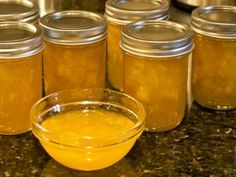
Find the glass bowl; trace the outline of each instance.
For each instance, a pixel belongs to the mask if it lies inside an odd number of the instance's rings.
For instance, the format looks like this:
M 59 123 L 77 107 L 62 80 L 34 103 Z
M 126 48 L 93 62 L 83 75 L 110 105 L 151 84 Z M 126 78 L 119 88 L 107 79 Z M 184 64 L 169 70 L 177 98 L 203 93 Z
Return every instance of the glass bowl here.
M 127 154 L 134 144 L 138 137 L 142 134 L 144 127 L 145 112 L 141 103 L 129 95 L 114 91 L 105 89 L 73 89 L 53 93 L 41 99 L 33 105 L 30 115 L 32 131 L 35 136 L 37 137 L 44 148 L 50 156 L 60 163 L 70 168 L 87 171 L 105 168 L 112 165 L 120 160 Z

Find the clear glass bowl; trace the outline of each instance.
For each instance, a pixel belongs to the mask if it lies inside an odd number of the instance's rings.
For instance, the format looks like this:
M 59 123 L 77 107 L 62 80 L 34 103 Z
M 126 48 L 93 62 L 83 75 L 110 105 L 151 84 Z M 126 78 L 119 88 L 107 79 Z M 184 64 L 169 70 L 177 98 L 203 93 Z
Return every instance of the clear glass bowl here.
M 68 167 L 79 170 L 98 170 L 112 165 L 120 160 L 127 154 L 143 131 L 144 127 L 145 112 L 141 103 L 129 95 L 114 91 L 103 89 L 73 89 L 56 92 L 45 97 L 36 102 L 32 108 L 30 113 L 32 129 L 33 134 L 37 137 L 44 148 L 50 156 L 60 163 Z

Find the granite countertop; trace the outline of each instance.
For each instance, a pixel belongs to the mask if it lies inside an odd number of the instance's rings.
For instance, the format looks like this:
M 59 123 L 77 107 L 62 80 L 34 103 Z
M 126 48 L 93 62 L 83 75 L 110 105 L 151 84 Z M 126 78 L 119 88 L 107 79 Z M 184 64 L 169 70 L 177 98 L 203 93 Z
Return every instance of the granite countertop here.
M 202 108 L 194 103 L 188 118 L 186 117 L 178 127 L 172 131 L 160 133 L 149 133 L 145 132 L 138 140 L 135 145 L 125 158 L 113 166 L 103 170 L 92 172 L 83 172 L 69 169 L 59 164 L 50 158 L 33 135 L 29 132 L 21 135 L 11 136 L 0 136 L 0 176 L 3 177 L 160 177 L 196 177 L 200 176 L 215 177 L 236 177 L 236 111 L 221 112 L 219 111 L 212 111 Z
M 0 177 L 160 177 L 225 177 L 236 177 L 236 110 L 224 112 L 216 111 L 211 111 L 203 108 L 194 103 L 189 114 L 177 128 L 171 131 L 162 133 L 143 133 L 127 156 L 118 163 L 113 166 L 106 169 L 94 172 L 84 172 L 72 170 L 61 165 L 56 162 L 49 157 L 40 144 L 31 132 L 19 135 L 11 136 L 0 135 Z M 188 24 L 190 23 L 189 14 L 176 8 L 171 5 L 171 20 Z

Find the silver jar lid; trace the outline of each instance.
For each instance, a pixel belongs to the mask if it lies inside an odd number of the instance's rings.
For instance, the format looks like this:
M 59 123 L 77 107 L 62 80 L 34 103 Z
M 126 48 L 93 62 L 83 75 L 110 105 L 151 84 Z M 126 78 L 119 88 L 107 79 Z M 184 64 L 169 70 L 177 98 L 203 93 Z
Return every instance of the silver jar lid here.
M 106 2 L 105 15 L 107 19 L 107 20 L 117 24 L 125 25 L 132 22 L 140 20 L 149 19 L 150 19 L 157 20 L 155 19 L 161 20 L 168 19 L 169 17 L 169 12 L 168 14 L 169 6 L 169 1 L 165 0 L 109 0 Z
M 38 27 L 34 25 L 28 23 L 18 22 L 12 22 L 8 21 L 10 22 L 0 22 L 0 59 L 18 58 L 30 56 L 35 54 L 39 52 L 43 49 L 43 39 L 42 30 Z
M 0 0 L 0 22 L 5 21 L 15 21 L 28 22 L 32 22 L 37 19 L 39 18 L 39 10 L 38 5 L 29 0 Z
M 200 7 L 196 9 L 192 12 L 192 19 L 191 26 L 194 32 L 207 36 L 213 37 L 217 38 L 234 39 L 236 38 L 236 7 L 234 6 L 218 5 L 216 6 L 210 6 Z
M 192 33 L 191 29 L 187 25 L 179 24 L 174 22 L 168 21 L 155 21 L 141 21 L 129 24 L 124 27 L 122 31 L 121 40 L 121 47 L 123 50 L 135 55 L 149 57 L 169 57 L 182 55 L 188 53 L 192 50 L 194 45 L 192 41 Z
M 107 34 L 107 27 L 106 20 L 103 15 L 93 12 L 74 10 L 67 10 L 69 11 L 64 11 L 51 13 L 46 15 L 40 19 L 40 23 L 43 28 L 44 33 L 45 37 L 45 40 L 53 43 L 70 45 L 74 45 L 87 44 L 97 42 L 106 38 Z

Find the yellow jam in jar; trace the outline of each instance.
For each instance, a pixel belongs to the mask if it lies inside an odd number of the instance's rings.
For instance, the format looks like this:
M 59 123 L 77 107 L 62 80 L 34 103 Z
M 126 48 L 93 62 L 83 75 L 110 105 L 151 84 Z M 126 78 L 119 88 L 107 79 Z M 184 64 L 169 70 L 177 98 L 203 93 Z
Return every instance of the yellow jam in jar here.
M 105 75 L 106 53 L 106 23 L 105 19 L 101 14 L 83 11 L 62 11 L 46 15 L 39 21 L 44 30 L 46 45 L 45 44 L 44 61 L 44 73 L 45 93 L 49 94 L 53 92 L 65 89 L 82 88 L 101 88 L 105 87 Z
M 0 46 L 0 84 L 1 82 L 0 91 L 0 134 L 17 134 L 29 131 L 30 127 L 30 123 L 29 114 L 31 108 L 35 101 L 36 101 L 42 97 L 42 52 L 43 46 L 42 35 L 42 31 L 38 28 L 33 25 L 25 23 L 15 22 L 2 22 L 0 25 L 0 39 L 1 37 Z
M 91 44 L 74 46 L 69 47 L 65 45 L 60 45 L 47 42 L 45 43 L 44 62 L 44 67 L 45 75 L 44 73 L 45 85 L 45 90 L 46 94 L 48 94 L 59 90 L 75 88 L 91 88 L 101 87 L 101 88 L 105 86 L 105 61 L 106 54 L 104 49 L 106 48 L 106 41 L 104 40 L 95 44 Z
M 189 75 L 189 62 L 191 59 L 191 51 L 193 47 L 190 28 L 184 25 L 166 21 L 159 22 L 155 21 L 143 21 L 130 24 L 123 28 L 122 35 L 121 46 L 123 50 L 124 68 L 124 93 L 127 93 L 141 101 L 145 108 L 147 113 L 145 127 L 147 131 L 153 131 L 160 132 L 170 130 L 180 124 L 185 115 L 185 111 L 187 103 L 187 87 Z
M 108 79 L 112 87 L 121 91 L 123 87 L 123 56 L 122 51 L 119 46 L 121 34 L 121 30 L 123 26 L 118 24 L 114 24 L 110 22 L 108 22 L 108 36 L 107 41 L 108 45 L 107 50 L 107 59 L 108 57 L 107 63 L 107 67 Z
M 196 47 L 193 53 L 193 67 L 192 88 L 194 99 L 201 105 L 205 107 L 216 109 L 225 109 L 236 108 L 236 58 L 235 60 L 236 52 L 236 40 L 219 40 L 205 37 L 197 35 L 194 35 L 194 40 Z M 202 52 L 204 47 L 204 51 L 209 51 L 207 52 Z
M 40 53 L 36 55 L 31 57 L 16 59 L 0 59 L 0 81 L 1 85 L 0 92 L 0 133 L 9 134 L 15 134 L 23 132 L 28 131 L 30 127 L 29 116 L 29 112 L 31 108 L 35 101 L 42 97 L 42 54 Z
M 84 170 L 95 170 L 107 167 L 116 162 L 126 155 L 133 145 L 138 137 L 139 136 L 135 136 L 130 139 L 124 141 L 116 144 L 105 147 L 95 147 L 100 145 L 97 139 L 102 138 L 104 142 L 108 143 L 110 142 L 104 138 L 107 136 L 113 136 L 119 134 L 128 130 L 134 126 L 134 122 L 133 122 L 127 117 L 121 114 L 105 110 L 79 110 L 60 114 L 52 116 L 48 118 L 42 123 L 42 127 L 55 133 L 68 136 L 72 136 L 77 138 L 77 140 L 73 138 L 72 139 L 68 138 L 52 139 L 60 145 L 55 145 L 49 142 L 42 140 L 41 142 L 45 149 L 54 159 L 68 167 L 75 169 Z M 91 139 L 91 143 L 88 145 L 79 140 L 84 138 Z M 73 149 L 73 146 L 84 146 L 83 148 Z M 62 145 L 65 144 L 72 147 L 70 150 Z
M 142 102 L 144 106 L 147 113 L 146 128 L 151 131 L 164 131 L 172 129 L 176 127 L 182 120 L 184 116 L 185 112 L 185 107 L 187 103 L 186 92 L 187 88 L 188 64 L 189 56 L 188 54 L 180 57 L 164 58 L 151 58 L 139 57 L 128 53 L 124 53 L 124 89 L 125 93 L 129 94 L 135 97 Z
M 105 15 L 108 21 L 108 36 L 107 41 L 108 39 L 107 54 L 107 71 L 108 79 L 110 86 L 114 89 L 121 91 L 123 90 L 123 58 L 122 51 L 119 45 L 120 41 L 121 33 L 123 27 L 129 23 L 139 20 L 148 19 L 162 20 L 168 18 L 168 12 L 169 4 L 167 0 L 148 1 L 134 0 L 125 1 L 117 0 L 119 1 L 113 0 L 108 0 L 106 3 Z
M 236 7 L 230 6 L 212 6 L 208 7 L 201 7 L 193 11 L 192 16 L 192 26 L 194 33 L 193 39 L 196 47 L 193 51 L 193 63 L 192 86 L 193 99 L 199 104 L 204 107 L 216 110 L 227 110 L 236 108 L 236 37 Z M 203 16 L 205 20 L 202 20 Z

